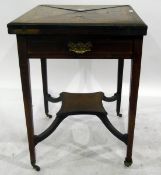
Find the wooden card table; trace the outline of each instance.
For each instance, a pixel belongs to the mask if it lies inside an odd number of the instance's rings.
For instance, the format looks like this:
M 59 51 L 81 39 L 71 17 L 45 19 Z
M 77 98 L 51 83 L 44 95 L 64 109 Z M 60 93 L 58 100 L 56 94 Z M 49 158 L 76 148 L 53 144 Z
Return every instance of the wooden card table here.
M 9 34 L 16 34 L 17 36 L 19 58 L 19 62 L 23 94 L 25 113 L 29 147 L 31 164 L 36 170 L 40 170 L 40 167 L 36 165 L 35 146 L 49 136 L 68 115 L 78 115 L 82 114 L 95 115 L 100 119 L 109 131 L 121 141 L 127 145 L 127 154 L 124 162 L 125 166 L 130 166 L 132 163 L 132 153 L 134 133 L 139 83 L 140 74 L 143 36 L 147 34 L 147 26 L 130 6 L 126 5 L 116 6 L 64 6 L 40 5 L 25 14 L 7 25 Z M 87 93 L 72 93 L 62 92 L 58 98 L 54 98 L 48 93 L 47 72 L 47 59 L 118 59 L 118 75 L 117 92 L 111 97 L 106 97 L 103 92 Z M 62 105 L 53 122 L 45 131 L 38 135 L 34 135 L 34 128 L 32 106 L 32 100 L 30 80 L 30 67 L 29 62 L 32 58 L 41 60 L 41 65 L 43 86 L 45 113 L 49 118 L 53 117 L 49 113 L 48 106 L 48 102 L 52 102 L 54 103 L 61 102 Z M 128 132 L 123 134 L 116 129 L 111 123 L 107 117 L 107 113 L 103 106 L 102 101 L 112 102 L 113 101 L 117 101 L 116 110 L 118 116 L 121 116 L 120 111 L 121 96 L 122 82 L 124 59 L 131 59 L 131 69 L 130 92 L 128 122 Z

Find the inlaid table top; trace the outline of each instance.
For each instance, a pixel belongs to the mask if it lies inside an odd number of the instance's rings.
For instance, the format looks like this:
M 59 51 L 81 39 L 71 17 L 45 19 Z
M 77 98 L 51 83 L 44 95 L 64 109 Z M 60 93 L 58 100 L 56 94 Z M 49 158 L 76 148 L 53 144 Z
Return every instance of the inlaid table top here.
M 108 6 L 102 6 L 98 5 L 92 6 L 84 6 L 86 5 L 76 6 L 77 5 L 72 6 L 64 5 L 66 6 L 43 5 L 39 5 L 15 20 L 8 24 L 9 33 L 14 34 L 36 34 L 45 33 L 46 29 L 48 34 L 54 30 L 60 30 L 65 28 L 69 30 L 75 28 L 91 29 L 93 28 L 102 29 L 111 34 L 116 35 L 145 35 L 147 31 L 147 26 L 132 8 L 132 7 L 128 5 Z M 117 32 L 119 28 L 119 33 Z

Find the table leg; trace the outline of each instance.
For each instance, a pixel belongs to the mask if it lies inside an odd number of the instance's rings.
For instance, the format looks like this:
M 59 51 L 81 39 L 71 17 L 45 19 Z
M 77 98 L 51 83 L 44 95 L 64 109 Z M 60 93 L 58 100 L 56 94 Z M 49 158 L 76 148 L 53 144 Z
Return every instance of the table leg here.
M 27 58 L 27 44 L 26 39 L 21 36 L 18 36 L 17 39 L 18 43 L 19 61 L 20 71 L 22 87 L 23 96 L 25 113 L 27 130 L 29 147 L 30 156 L 30 160 L 33 167 L 34 168 L 38 171 L 40 170 L 40 166 L 39 168 L 36 164 L 35 144 L 34 141 L 34 128 L 33 119 L 32 102 L 31 86 L 30 81 L 30 71 L 29 58 Z
M 41 61 L 41 65 L 42 75 L 43 89 L 44 101 L 45 113 L 47 117 L 52 118 L 52 115 L 49 114 L 49 112 L 48 99 L 47 98 L 49 94 L 48 93 L 48 88 L 47 73 L 47 60 L 44 58 L 42 58 Z
M 128 122 L 128 137 L 127 152 L 124 164 L 128 167 L 129 166 L 132 164 L 132 156 L 133 142 L 134 136 L 135 120 L 136 116 L 137 102 L 138 94 L 139 82 L 140 76 L 141 64 L 142 46 L 142 39 L 139 39 L 134 41 L 134 55 L 132 60 L 131 61 L 131 77 L 130 90 L 129 105 Z
M 118 62 L 118 69 L 117 84 L 117 98 L 116 111 L 118 116 L 121 117 L 122 117 L 122 114 L 120 114 L 120 107 L 121 103 L 122 89 L 123 74 L 124 62 L 124 60 L 123 59 L 119 59 Z

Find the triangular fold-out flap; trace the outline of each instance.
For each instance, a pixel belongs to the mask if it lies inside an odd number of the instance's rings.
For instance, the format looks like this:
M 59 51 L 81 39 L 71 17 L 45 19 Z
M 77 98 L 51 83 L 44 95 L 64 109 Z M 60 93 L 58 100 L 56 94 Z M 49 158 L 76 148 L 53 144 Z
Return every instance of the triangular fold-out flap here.
M 95 11 L 108 9 L 112 9 L 124 7 L 129 7 L 129 5 L 106 5 L 108 6 L 102 5 L 91 5 L 93 6 L 89 5 L 58 5 L 60 6 L 54 5 L 41 5 L 41 7 L 52 8 L 63 10 L 68 11 L 82 12 Z
M 23 15 L 8 24 L 9 33 L 15 34 L 38 33 L 50 33 L 62 31 L 67 32 L 71 32 L 71 30 L 78 29 L 86 33 L 90 33 L 96 31 L 96 33 L 101 31 L 101 33 L 110 34 L 123 35 L 128 33 L 128 35 L 137 35 L 146 34 L 147 28 L 145 24 L 136 13 L 131 6 L 127 5 L 91 5 L 93 6 L 87 5 L 52 5 L 40 5 L 32 9 Z

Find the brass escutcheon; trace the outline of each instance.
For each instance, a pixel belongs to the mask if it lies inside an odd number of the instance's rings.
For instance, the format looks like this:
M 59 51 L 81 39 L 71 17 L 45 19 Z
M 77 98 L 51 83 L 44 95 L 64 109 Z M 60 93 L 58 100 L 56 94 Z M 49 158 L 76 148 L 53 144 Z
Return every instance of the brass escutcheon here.
M 92 44 L 93 43 L 89 42 L 84 43 L 82 42 L 73 43 L 75 42 L 70 42 L 68 43 L 69 51 L 73 52 L 77 54 L 83 54 L 87 52 L 91 51 Z

